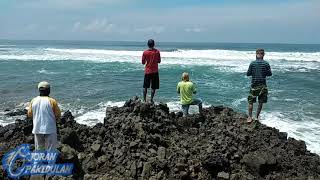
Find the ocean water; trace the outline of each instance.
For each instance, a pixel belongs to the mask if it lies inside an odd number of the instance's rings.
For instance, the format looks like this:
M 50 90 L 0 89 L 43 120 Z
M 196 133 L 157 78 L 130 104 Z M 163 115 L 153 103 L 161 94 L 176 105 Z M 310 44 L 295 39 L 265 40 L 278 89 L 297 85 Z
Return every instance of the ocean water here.
M 155 101 L 168 103 L 171 111 L 180 111 L 179 96 L 175 93 L 176 85 L 180 80 L 182 72 L 186 71 L 190 73 L 191 79 L 198 87 L 198 96 L 204 100 L 205 106 L 216 105 L 223 105 L 231 107 L 240 112 L 246 112 L 247 106 L 247 99 L 251 79 L 245 76 L 249 63 L 255 59 L 255 48 L 263 48 L 267 51 L 265 58 L 270 64 L 274 75 L 268 79 L 269 95 L 269 101 L 264 107 L 261 120 L 266 125 L 277 128 L 288 133 L 289 136 L 306 141 L 308 149 L 320 155 L 320 82 L 320 45 L 268 44 L 214 43 L 165 43 L 159 42 L 156 47 L 161 50 L 162 62 L 160 66 L 160 89 L 156 95 Z M 106 108 L 112 106 L 122 106 L 126 100 L 136 95 L 141 97 L 144 72 L 144 67 L 141 63 L 142 52 L 146 47 L 144 42 L 99 42 L 77 41 L 14 41 L 0 40 L 0 124 L 4 125 L 14 122 L 14 118 L 5 117 L 3 110 L 8 109 L 26 107 L 31 99 L 38 94 L 36 86 L 39 81 L 46 80 L 50 82 L 52 86 L 51 96 L 57 99 L 63 111 L 71 110 L 78 122 L 90 125 L 103 121 Z

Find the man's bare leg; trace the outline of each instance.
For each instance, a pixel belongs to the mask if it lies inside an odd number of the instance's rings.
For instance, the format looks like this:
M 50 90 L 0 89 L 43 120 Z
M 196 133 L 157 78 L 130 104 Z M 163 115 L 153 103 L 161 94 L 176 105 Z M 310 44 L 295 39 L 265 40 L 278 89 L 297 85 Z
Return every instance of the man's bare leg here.
M 143 101 L 146 102 L 147 90 L 147 88 L 144 88 L 143 91 Z
M 152 89 L 151 94 L 151 103 L 154 103 L 153 99 L 156 91 L 156 89 Z
M 259 116 L 261 112 L 263 105 L 263 103 L 259 103 L 257 110 L 256 119 L 259 120 Z
M 254 104 L 248 104 L 248 110 L 249 118 L 248 116 L 247 122 L 250 123 L 253 121 L 252 119 L 253 105 Z

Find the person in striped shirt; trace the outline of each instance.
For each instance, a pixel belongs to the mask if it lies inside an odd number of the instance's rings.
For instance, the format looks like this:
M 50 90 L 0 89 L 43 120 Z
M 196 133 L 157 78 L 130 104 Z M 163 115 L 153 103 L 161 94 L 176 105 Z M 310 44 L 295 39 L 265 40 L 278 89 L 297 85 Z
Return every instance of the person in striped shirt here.
M 60 119 L 61 115 L 61 112 L 58 106 L 57 101 L 49 96 L 50 92 L 50 83 L 43 81 L 38 84 L 38 88 L 40 95 L 36 97 L 30 102 L 28 112 L 27 114 L 29 118 L 33 120 L 33 128 L 32 132 L 35 137 L 35 150 L 55 150 L 57 147 L 57 134 L 56 121 Z
M 258 120 L 264 103 L 267 103 L 268 95 L 268 90 L 266 81 L 266 77 L 268 76 L 272 76 L 272 74 L 270 66 L 268 62 L 263 59 L 264 57 L 264 49 L 257 49 L 256 52 L 256 60 L 251 62 L 247 72 L 247 76 L 252 76 L 250 93 L 248 97 L 248 112 L 249 116 L 247 122 L 250 123 L 253 121 L 252 115 L 253 109 L 253 103 L 257 102 L 256 101 L 257 96 L 258 98 L 259 104 L 257 109 L 256 116 L 256 120 Z

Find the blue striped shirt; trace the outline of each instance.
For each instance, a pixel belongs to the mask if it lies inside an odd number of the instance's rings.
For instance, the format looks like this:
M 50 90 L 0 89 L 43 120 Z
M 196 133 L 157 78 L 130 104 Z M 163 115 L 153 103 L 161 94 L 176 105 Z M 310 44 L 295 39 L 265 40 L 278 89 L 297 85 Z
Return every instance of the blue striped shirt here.
M 260 60 L 258 59 L 256 60 L 251 62 L 247 72 L 247 76 L 252 76 L 251 87 L 255 87 L 261 85 L 266 85 L 266 77 L 268 76 L 272 76 L 272 74 L 270 66 L 268 62 L 264 60 Z

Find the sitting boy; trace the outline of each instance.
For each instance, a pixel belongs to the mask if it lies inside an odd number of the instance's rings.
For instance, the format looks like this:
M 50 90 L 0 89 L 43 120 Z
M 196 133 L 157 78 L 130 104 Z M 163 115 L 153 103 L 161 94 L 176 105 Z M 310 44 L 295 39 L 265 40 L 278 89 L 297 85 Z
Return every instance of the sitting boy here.
M 180 96 L 181 103 L 182 105 L 183 115 L 185 118 L 188 114 L 189 109 L 190 105 L 198 105 L 199 107 L 199 112 L 201 115 L 202 111 L 202 101 L 201 99 L 193 98 L 193 94 L 196 94 L 196 88 L 194 84 L 190 81 L 189 80 L 189 74 L 185 72 L 182 75 L 182 81 L 178 83 L 177 87 L 177 91 Z

